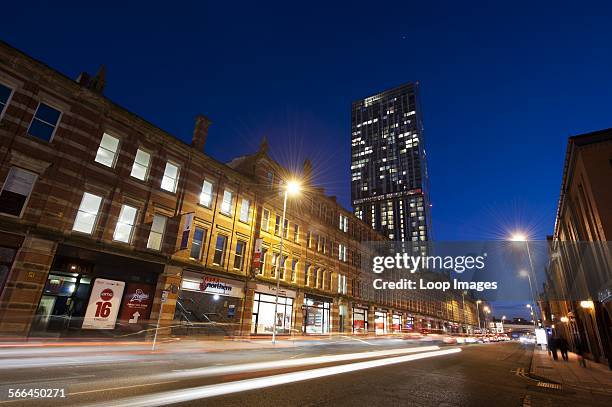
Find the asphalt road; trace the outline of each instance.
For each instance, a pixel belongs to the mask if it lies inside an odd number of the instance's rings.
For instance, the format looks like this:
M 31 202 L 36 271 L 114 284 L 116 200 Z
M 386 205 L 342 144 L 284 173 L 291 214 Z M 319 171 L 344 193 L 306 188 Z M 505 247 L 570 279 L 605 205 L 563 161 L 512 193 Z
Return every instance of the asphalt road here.
M 612 402 L 609 395 L 537 387 L 537 381 L 520 375 L 521 371 L 529 371 L 532 349 L 517 343 L 498 343 L 434 348 L 401 340 L 380 340 L 365 342 L 341 339 L 333 341 L 311 341 L 277 349 L 256 349 L 210 352 L 196 347 L 163 351 L 154 354 L 138 348 L 125 348 L 120 352 L 103 349 L 90 349 L 78 353 L 67 350 L 54 353 L 29 351 L 0 355 L 0 406 L 71 406 L 75 405 L 126 406 L 130 407 L 174 404 L 181 406 L 383 406 L 609 406 Z M 66 398 L 26 399 L 7 398 L 9 389 L 32 389 L 36 388 L 58 388 L 64 390 Z

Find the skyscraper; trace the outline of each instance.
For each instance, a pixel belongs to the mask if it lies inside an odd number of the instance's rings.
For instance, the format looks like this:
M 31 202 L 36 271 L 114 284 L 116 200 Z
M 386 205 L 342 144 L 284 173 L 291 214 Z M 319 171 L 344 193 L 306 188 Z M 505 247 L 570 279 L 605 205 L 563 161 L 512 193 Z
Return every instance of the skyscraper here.
M 418 101 L 418 84 L 409 83 L 357 101 L 352 103 L 352 157 L 351 161 L 352 183 L 352 203 L 355 215 L 392 240 L 404 242 L 425 242 L 431 239 L 430 212 L 427 167 L 420 108 Z

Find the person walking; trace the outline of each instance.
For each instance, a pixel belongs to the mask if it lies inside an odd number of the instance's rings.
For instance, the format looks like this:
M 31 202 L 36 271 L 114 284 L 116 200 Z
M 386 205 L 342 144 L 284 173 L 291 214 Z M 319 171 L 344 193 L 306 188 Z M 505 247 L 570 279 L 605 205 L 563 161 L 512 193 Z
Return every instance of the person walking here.
M 553 336 L 550 340 L 549 348 L 554 360 L 558 360 L 558 356 L 557 352 L 558 348 L 558 338 L 554 336 Z
M 568 356 L 569 344 L 567 340 L 563 337 L 559 337 L 558 340 L 558 346 L 561 353 L 561 355 L 564 361 L 568 361 Z

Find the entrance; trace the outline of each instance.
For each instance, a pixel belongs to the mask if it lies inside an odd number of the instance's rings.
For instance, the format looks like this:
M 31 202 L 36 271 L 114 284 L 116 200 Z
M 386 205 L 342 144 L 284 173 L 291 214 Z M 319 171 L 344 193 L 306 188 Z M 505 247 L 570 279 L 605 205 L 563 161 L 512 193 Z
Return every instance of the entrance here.
M 331 302 L 332 300 L 327 298 L 310 295 L 306 295 L 304 299 L 303 312 L 304 310 L 304 333 L 309 334 L 326 334 L 330 332 L 331 326 L 330 316 Z
M 357 308 L 353 307 L 353 333 L 360 334 L 368 334 L 368 310 L 364 308 Z
M 379 335 L 386 334 L 388 329 L 387 326 L 387 312 L 377 311 L 375 313 L 375 334 Z

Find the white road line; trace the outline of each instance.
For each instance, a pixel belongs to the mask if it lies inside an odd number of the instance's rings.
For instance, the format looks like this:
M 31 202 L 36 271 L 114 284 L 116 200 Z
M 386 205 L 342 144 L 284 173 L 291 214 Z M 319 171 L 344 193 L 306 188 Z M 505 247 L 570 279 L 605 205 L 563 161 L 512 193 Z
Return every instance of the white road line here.
M 191 388 L 155 393 L 144 396 L 129 397 L 113 401 L 107 401 L 86 405 L 90 407 L 143 407 L 164 406 L 170 404 L 189 401 L 257 389 L 275 386 L 318 378 L 401 363 L 437 356 L 447 355 L 460 352 L 461 348 L 435 351 L 397 357 L 355 363 L 276 375 Z
M 211 366 L 202 368 L 188 369 L 159 374 L 151 376 L 151 380 L 161 380 L 181 378 L 181 379 L 188 378 L 240 373 L 254 371 L 260 371 L 272 369 L 297 367 L 299 366 L 348 361 L 381 357 L 385 357 L 438 350 L 441 349 L 437 346 L 422 346 L 424 347 L 402 348 L 356 353 L 321 356 L 306 358 L 287 359 L 263 362 L 259 362 L 224 366 Z
M 140 387 L 160 385 L 170 383 L 179 382 L 175 380 L 173 381 L 167 381 L 154 383 L 150 383 L 134 385 L 117 387 L 112 388 L 98 389 L 84 391 L 68 393 L 68 396 L 75 395 L 87 394 L 96 392 L 121 390 Z

